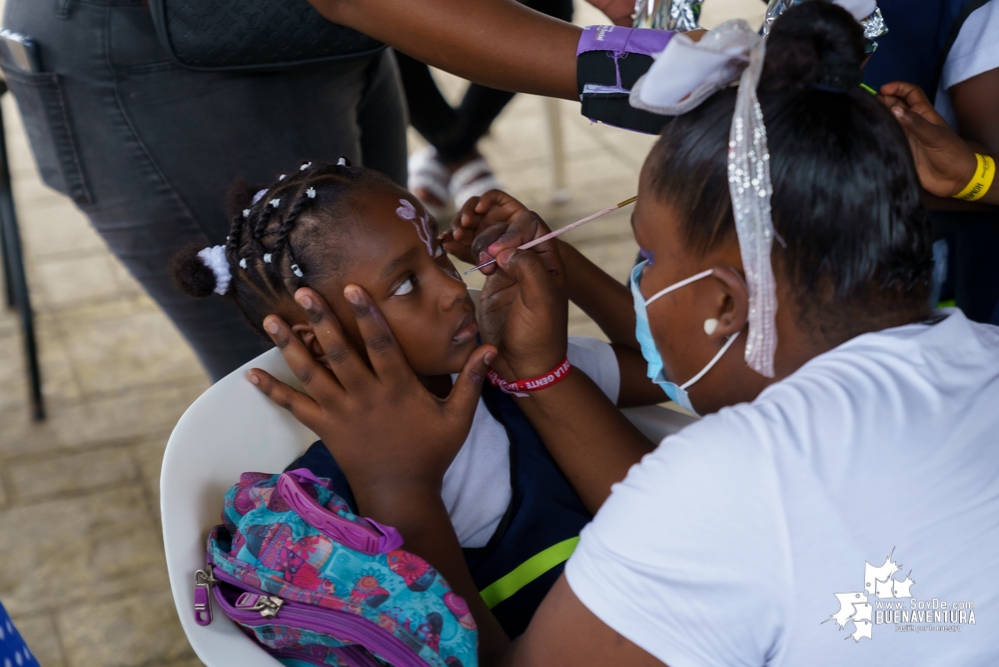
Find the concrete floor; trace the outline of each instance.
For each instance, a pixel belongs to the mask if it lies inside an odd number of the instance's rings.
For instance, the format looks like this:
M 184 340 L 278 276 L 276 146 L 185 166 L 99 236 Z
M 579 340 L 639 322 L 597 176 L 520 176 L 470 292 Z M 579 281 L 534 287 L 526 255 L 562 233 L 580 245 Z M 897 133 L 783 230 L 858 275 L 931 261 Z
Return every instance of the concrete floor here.
M 38 425 L 30 421 L 18 317 L 0 309 L 0 598 L 44 667 L 199 665 L 180 628 L 169 589 L 160 536 L 158 485 L 159 467 L 167 437 L 183 410 L 210 384 L 194 356 L 169 321 L 124 270 L 71 202 L 40 184 L 13 99 L 3 97 L 16 200 L 36 314 L 48 420 Z M 654 138 L 590 124 L 571 102 L 557 103 L 566 146 L 568 203 L 553 204 L 547 113 L 543 99 L 518 95 L 481 144 L 506 189 L 540 213 L 555 228 L 635 194 L 638 171 Z M 625 210 L 573 232 L 568 238 L 597 263 L 623 281 L 637 252 Z M 758 25 L 764 6 L 757 0 L 709 0 L 702 21 L 708 26 L 740 13 Z M 572 313 L 571 333 L 599 334 L 594 325 L 579 312 Z M 579 2 L 578 23 L 601 23 L 599 12 Z M 448 90 L 460 92 L 460 83 L 444 78 Z

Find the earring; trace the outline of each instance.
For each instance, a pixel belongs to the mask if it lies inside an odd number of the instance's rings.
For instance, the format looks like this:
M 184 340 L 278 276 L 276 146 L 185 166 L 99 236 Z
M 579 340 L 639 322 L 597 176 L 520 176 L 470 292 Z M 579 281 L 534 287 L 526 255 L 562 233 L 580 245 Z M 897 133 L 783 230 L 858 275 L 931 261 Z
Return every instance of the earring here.
M 719 323 L 718 319 L 713 318 L 709 318 L 704 321 L 704 330 L 707 335 L 712 335 L 717 328 Z

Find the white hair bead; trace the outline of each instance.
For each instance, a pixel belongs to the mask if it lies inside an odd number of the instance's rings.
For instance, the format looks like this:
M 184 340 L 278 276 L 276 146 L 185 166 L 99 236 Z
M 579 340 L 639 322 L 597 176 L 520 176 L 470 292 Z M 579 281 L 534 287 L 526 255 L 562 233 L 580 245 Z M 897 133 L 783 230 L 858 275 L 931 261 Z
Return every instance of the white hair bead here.
M 312 187 L 311 187 L 307 189 L 306 193 L 308 197 L 314 199 L 316 196 L 316 190 Z
M 303 171 L 312 166 L 312 162 L 309 162 L 304 164 L 300 167 L 300 171 Z
M 239 262 L 239 266 L 243 269 L 247 269 L 247 261 L 245 258 L 241 258 Z
M 280 205 L 280 201 L 279 197 L 274 199 L 270 200 L 269 204 L 275 208 L 276 208 Z
M 268 264 L 271 263 L 272 255 L 271 253 L 267 253 L 263 255 L 263 261 Z
M 286 178 L 286 174 L 281 174 L 279 177 L 279 181 L 282 181 Z
M 292 271 L 296 276 L 300 278 L 304 275 L 303 273 L 297 264 L 292 264 L 291 267 Z
M 264 188 L 266 189 L 259 190 L 254 196 L 252 200 L 252 204 L 254 205 L 262 199 L 264 195 L 268 192 L 268 189 Z
M 342 157 L 337 161 L 337 166 L 347 166 L 346 159 L 347 158 Z
M 243 209 L 242 214 L 244 218 L 248 218 L 251 212 L 251 210 L 249 209 Z

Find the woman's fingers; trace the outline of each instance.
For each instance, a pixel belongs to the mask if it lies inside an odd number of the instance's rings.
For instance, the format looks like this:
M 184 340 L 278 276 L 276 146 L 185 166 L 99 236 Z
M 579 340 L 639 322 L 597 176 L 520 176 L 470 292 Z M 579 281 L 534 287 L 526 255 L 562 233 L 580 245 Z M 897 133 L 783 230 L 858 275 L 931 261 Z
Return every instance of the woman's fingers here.
M 549 230 L 540 217 L 532 211 L 523 210 L 514 218 L 504 233 L 485 249 L 489 254 L 495 257 L 504 249 L 516 248 L 542 235 L 546 234 Z
M 314 431 L 316 431 L 323 417 L 323 411 L 311 398 L 278 380 L 263 370 L 254 368 L 247 373 L 248 380 L 252 383 L 273 402 L 279 406 L 291 412 L 296 419 Z
M 474 415 L 476 403 L 481 395 L 481 386 L 488 369 L 488 365 L 497 354 L 496 349 L 489 345 L 484 345 L 474 350 L 456 380 L 451 392 L 445 403 L 445 408 L 450 414 L 465 418 L 470 418 Z
M 914 112 L 930 123 L 936 125 L 946 125 L 946 121 L 937 112 L 923 90 L 917 85 L 906 82 L 897 81 L 888 83 L 881 87 L 881 95 L 887 102 L 897 98 L 901 103 L 889 103 L 889 108 L 903 107 L 907 111 Z
M 342 386 L 349 391 L 354 386 L 365 381 L 372 374 L 345 334 L 339 321 L 322 296 L 317 292 L 309 288 L 299 288 L 295 294 L 295 300 L 304 311 L 312 327 L 313 331 L 331 371 Z M 314 377 L 306 378 L 315 382 L 317 377 L 324 377 L 323 373 L 316 372 Z M 310 388 L 310 394 L 320 399 Z M 301 381 L 307 386 L 305 380 Z
M 532 250 L 522 250 L 508 249 L 501 252 L 497 257 L 497 263 L 501 269 L 511 276 L 519 286 L 522 302 L 531 307 L 541 304 L 547 304 L 556 302 L 556 294 L 559 284 L 558 275 L 559 267 L 554 267 L 537 253 Z
M 360 333 L 363 339 L 371 366 L 377 377 L 383 381 L 390 378 L 397 379 L 414 374 L 397 343 L 385 319 L 366 293 L 363 288 L 356 285 L 349 285 L 344 289 L 344 294 L 356 319 Z
M 264 328 L 281 353 L 286 363 L 302 384 L 315 399 L 321 401 L 328 397 L 334 398 L 342 389 L 337 382 L 321 364 L 316 361 L 308 348 L 294 333 L 283 319 L 275 315 L 269 315 L 264 321 Z

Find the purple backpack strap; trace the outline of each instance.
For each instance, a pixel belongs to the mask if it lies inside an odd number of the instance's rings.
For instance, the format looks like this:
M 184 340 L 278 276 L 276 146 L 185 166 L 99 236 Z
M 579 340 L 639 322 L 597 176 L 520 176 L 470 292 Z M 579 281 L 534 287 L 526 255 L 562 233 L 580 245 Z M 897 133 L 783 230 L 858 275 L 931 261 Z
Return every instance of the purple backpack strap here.
M 303 490 L 299 482 L 304 481 L 322 485 L 312 472 L 304 468 L 282 473 L 277 483 L 278 491 L 288 504 L 303 520 L 335 541 L 359 552 L 369 555 L 389 552 L 400 547 L 404 541 L 396 529 L 381 524 L 371 519 L 357 516 L 358 522 L 351 521 L 322 506 Z

